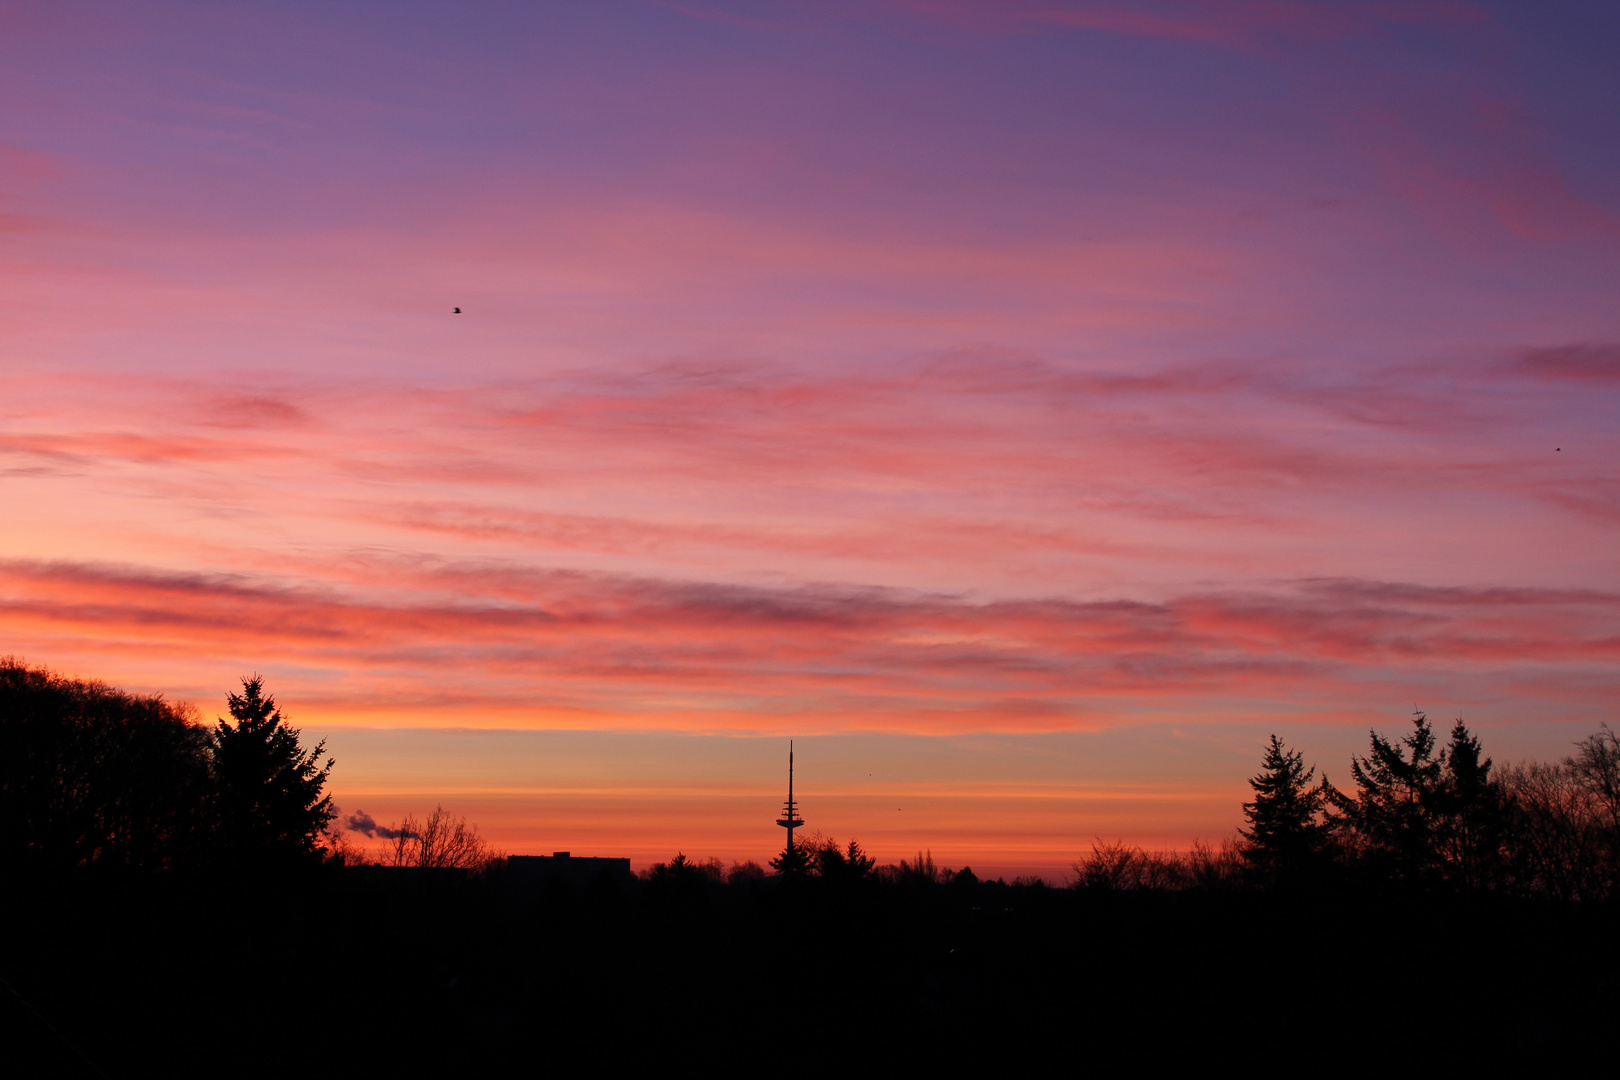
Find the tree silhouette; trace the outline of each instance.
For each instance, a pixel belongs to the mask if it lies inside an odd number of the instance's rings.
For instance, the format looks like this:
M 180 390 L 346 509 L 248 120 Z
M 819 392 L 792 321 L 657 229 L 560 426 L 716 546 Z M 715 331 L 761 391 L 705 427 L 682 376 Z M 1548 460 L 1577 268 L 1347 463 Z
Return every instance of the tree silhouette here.
M 397 829 L 388 830 L 393 841 L 387 857 L 391 865 L 439 869 L 481 870 L 489 864 L 493 856 L 486 841 L 480 836 L 476 825 L 470 825 L 463 816 L 452 816 L 439 805 L 422 823 L 409 814 Z
M 1502 784 L 1492 776 L 1492 760 L 1483 757 L 1481 742 L 1470 733 L 1460 718 L 1453 726 L 1449 745 L 1442 755 L 1444 766 L 1440 784 L 1432 799 L 1436 837 L 1446 877 L 1456 887 L 1469 892 L 1485 888 L 1500 880 L 1504 868 L 1503 857 L 1504 834 L 1507 827 L 1507 802 Z
M 710 891 L 725 882 L 725 870 L 718 860 L 712 859 L 706 862 L 688 858 L 682 852 L 666 863 L 656 863 L 645 872 L 644 880 L 651 895 L 663 904 L 674 905 L 668 910 L 692 912 L 708 909 Z
M 1343 835 L 1353 852 L 1391 880 L 1415 883 L 1433 875 L 1438 859 L 1435 805 L 1442 778 L 1444 755 L 1435 756 L 1436 740 L 1424 713 L 1416 711 L 1411 732 L 1396 746 L 1375 732 L 1370 732 L 1371 752 L 1367 758 L 1352 757 L 1351 773 L 1358 789 L 1354 798 L 1327 786 L 1326 797 L 1338 813 L 1332 825 Z
M 1101 892 L 1118 892 L 1149 887 L 1153 876 L 1149 856 L 1140 848 L 1117 839 L 1112 845 L 1095 838 L 1090 855 L 1073 866 L 1075 874 L 1074 887 Z
M 1579 754 L 1566 760 L 1580 783 L 1597 798 L 1607 817 L 1611 828 L 1620 833 L 1620 737 L 1605 723 L 1598 732 L 1577 744 Z
M 1264 755 L 1261 772 L 1248 780 L 1255 793 L 1254 801 L 1242 806 L 1249 827 L 1239 830 L 1245 841 L 1243 853 L 1251 868 L 1268 883 L 1296 877 L 1311 868 L 1318 860 L 1324 842 L 1324 827 L 1320 819 L 1326 788 L 1311 785 L 1316 768 L 1305 768 L 1300 752 L 1287 750 L 1280 738 L 1273 733 Z
M 1579 743 L 1577 755 L 1566 760 L 1565 766 L 1572 774 L 1578 786 L 1594 806 L 1595 828 L 1609 895 L 1620 892 L 1620 739 L 1605 723 L 1597 733 Z
M 242 694 L 230 693 L 227 705 L 236 725 L 220 718 L 212 734 L 214 766 L 219 792 L 221 841 L 232 858 L 249 863 L 292 863 L 317 861 L 321 855 L 320 838 L 337 811 L 323 789 L 333 763 L 329 757 L 323 766 L 319 760 L 325 748 L 324 740 L 308 751 L 299 744 L 299 730 L 287 725 L 273 697 L 263 694 L 263 678 L 257 674 L 242 679 Z
M 780 876 L 799 876 L 807 874 L 812 868 L 812 860 L 804 846 L 790 841 L 781 854 L 770 860 L 770 865 Z
M 872 875 L 875 869 L 875 860 L 862 849 L 853 837 L 843 849 L 832 838 L 826 838 L 823 842 L 804 845 L 807 856 L 816 873 L 822 878 L 833 881 L 852 881 L 864 879 Z
M 1611 819 L 1598 794 L 1582 775 L 1574 758 L 1556 763 L 1524 762 L 1506 769 L 1504 779 L 1509 820 L 1505 855 L 1511 884 L 1522 894 L 1547 896 L 1565 902 L 1597 901 L 1611 895 L 1620 872 Z
M 58 872 L 79 867 L 148 873 L 196 863 L 202 856 L 210 829 L 211 781 L 206 731 L 191 721 L 188 710 L 153 696 L 132 695 L 98 682 L 69 679 L 5 656 L 0 659 L 0 864 L 21 870 Z
M 929 851 L 918 853 L 914 861 L 901 860 L 895 870 L 894 879 L 898 882 L 911 885 L 934 885 L 939 883 L 941 875 Z

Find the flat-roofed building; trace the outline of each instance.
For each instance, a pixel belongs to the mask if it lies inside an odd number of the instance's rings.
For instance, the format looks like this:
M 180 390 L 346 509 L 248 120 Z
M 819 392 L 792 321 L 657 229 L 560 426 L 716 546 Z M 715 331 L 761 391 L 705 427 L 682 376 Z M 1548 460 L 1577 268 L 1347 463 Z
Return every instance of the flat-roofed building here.
M 564 881 L 577 888 L 585 888 L 605 878 L 616 885 L 627 886 L 633 881 L 629 858 L 599 857 L 577 857 L 564 850 L 548 856 L 513 855 L 507 858 L 508 871 L 514 881 L 522 883 L 543 883 L 549 881 Z

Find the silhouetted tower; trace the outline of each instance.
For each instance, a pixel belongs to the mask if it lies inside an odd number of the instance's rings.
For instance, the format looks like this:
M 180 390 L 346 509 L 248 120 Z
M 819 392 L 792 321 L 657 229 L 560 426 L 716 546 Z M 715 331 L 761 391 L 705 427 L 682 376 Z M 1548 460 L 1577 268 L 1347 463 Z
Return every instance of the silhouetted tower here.
M 776 821 L 778 825 L 788 830 L 787 850 L 789 861 L 792 862 L 793 840 L 793 830 L 804 825 L 804 821 L 798 816 L 793 794 L 793 745 L 790 739 L 788 796 L 784 808 L 783 817 Z

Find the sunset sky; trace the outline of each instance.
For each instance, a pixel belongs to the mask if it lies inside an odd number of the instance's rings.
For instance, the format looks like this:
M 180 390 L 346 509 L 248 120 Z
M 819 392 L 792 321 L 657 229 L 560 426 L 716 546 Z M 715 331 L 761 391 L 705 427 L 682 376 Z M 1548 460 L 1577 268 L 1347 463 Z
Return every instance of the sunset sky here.
M 308 739 L 326 738 L 336 802 L 384 822 L 443 803 L 510 852 L 768 859 L 792 736 L 809 828 L 861 840 L 886 862 L 926 849 L 951 866 L 1056 877 L 1098 837 L 1170 848 L 1232 836 L 1266 734 L 1276 731 L 1341 784 L 1370 727 L 1397 734 L 1415 708 L 1474 725 L 1497 760 L 1559 757 L 1620 709 L 1620 4 L 1468 2 L 609 2 L 0 5 L 0 654 L 191 702 L 211 720 L 240 676 L 257 671 Z

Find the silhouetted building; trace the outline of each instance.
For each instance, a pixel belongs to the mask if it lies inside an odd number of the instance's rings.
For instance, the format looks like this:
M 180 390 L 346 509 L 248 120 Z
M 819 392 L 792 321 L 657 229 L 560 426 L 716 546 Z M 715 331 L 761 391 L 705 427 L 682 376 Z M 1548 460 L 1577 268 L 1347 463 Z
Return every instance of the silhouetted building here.
M 563 881 L 577 888 L 586 888 L 605 877 L 615 885 L 625 886 L 633 881 L 629 858 L 599 857 L 576 857 L 565 851 L 548 856 L 509 856 L 507 860 L 508 872 L 514 882 L 536 884 L 551 881 Z

